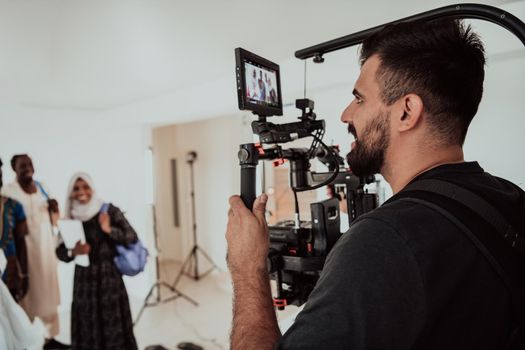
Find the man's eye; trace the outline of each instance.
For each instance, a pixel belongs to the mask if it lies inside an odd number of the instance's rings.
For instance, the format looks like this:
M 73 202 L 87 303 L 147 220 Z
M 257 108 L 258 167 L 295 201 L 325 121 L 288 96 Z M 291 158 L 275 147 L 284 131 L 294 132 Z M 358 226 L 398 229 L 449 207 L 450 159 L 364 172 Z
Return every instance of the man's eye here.
M 358 103 L 358 105 L 363 103 L 364 102 L 362 98 L 361 100 L 361 98 L 356 96 L 355 99 L 357 105 Z

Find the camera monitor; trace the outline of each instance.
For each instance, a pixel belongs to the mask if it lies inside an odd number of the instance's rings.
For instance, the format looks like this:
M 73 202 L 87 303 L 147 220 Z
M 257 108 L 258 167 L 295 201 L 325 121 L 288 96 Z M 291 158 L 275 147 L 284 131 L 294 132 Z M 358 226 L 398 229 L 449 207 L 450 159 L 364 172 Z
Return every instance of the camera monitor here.
M 236 66 L 237 88 L 239 109 L 252 111 L 260 116 L 265 116 L 282 115 L 282 104 L 280 84 L 280 74 L 278 65 L 270 61 L 241 48 L 235 48 L 236 62 Z

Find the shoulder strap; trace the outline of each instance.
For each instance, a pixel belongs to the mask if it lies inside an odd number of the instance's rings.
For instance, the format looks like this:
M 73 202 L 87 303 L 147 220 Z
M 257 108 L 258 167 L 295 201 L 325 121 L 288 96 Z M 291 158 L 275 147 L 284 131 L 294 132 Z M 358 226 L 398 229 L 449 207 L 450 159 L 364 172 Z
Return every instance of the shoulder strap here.
M 34 181 L 37 186 L 40 190 L 46 199 L 49 200 L 50 198 L 50 197 L 43 187 L 41 183 L 35 180 L 36 181 Z
M 517 230 L 502 216 L 498 210 L 484 199 L 475 193 L 457 185 L 446 181 L 433 179 L 426 179 L 417 181 L 407 186 L 403 191 L 418 191 L 418 190 L 430 192 L 444 196 L 454 200 L 469 208 L 486 221 L 491 224 L 496 231 L 509 242 L 510 245 L 525 257 L 525 239 L 523 236 L 525 233 L 519 234 Z
M 109 203 L 103 203 L 100 209 L 100 213 L 102 213 L 107 214 L 109 209 Z
M 525 290 L 525 263 L 524 256 L 516 248 L 522 244 L 522 238 L 494 207 L 476 194 L 459 186 L 440 180 L 427 179 L 415 182 L 393 197 L 392 200 L 404 200 L 418 203 L 426 206 L 440 213 L 457 226 L 482 254 L 503 282 L 510 293 L 513 307 L 513 319 L 518 326 L 514 331 L 506 348 L 510 349 L 521 348 L 521 341 L 525 341 L 525 304 L 524 300 Z

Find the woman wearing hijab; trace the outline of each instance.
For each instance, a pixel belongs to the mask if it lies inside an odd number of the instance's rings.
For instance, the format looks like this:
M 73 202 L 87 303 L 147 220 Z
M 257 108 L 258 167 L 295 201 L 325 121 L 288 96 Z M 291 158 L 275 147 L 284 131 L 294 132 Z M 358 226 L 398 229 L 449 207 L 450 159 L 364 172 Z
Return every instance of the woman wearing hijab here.
M 135 243 L 138 239 L 136 233 L 118 208 L 110 204 L 106 213 L 100 211 L 105 202 L 96 195 L 91 177 L 84 173 L 76 173 L 72 178 L 68 188 L 65 212 L 66 218 L 82 221 L 87 243 L 77 242 L 76 246 L 69 251 L 62 242 L 57 249 L 57 255 L 61 261 L 70 262 L 78 255 L 88 254 L 90 263 L 88 267 L 76 265 L 75 270 L 71 325 L 72 348 L 76 350 L 131 349 L 137 349 L 127 293 L 121 275 L 113 260 L 117 253 L 114 245 Z

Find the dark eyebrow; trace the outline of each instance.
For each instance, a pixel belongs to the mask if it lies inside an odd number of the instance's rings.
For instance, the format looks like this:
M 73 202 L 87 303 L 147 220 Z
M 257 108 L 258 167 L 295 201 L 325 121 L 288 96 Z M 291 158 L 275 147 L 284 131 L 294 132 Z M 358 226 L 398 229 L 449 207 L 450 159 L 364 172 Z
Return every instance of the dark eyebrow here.
M 363 94 L 361 94 L 355 87 L 352 92 L 353 95 L 357 97 L 362 98 L 364 97 Z

